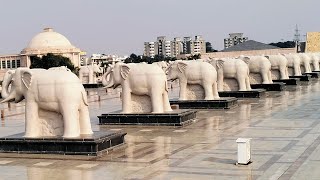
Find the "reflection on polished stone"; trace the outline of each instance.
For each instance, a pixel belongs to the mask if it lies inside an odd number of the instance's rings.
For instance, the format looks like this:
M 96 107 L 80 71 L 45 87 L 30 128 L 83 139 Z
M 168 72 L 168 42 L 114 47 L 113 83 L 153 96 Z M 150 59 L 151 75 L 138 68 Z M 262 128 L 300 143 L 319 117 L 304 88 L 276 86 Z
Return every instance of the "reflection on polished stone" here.
M 125 138 L 126 145 L 98 158 L 73 156 L 71 159 L 60 155 L 17 155 L 0 154 L 0 173 L 2 179 L 73 179 L 132 179 L 213 179 L 263 179 L 311 179 L 317 179 L 320 175 L 316 170 L 319 166 L 320 154 L 320 83 L 315 78 L 308 83 L 303 83 L 295 87 L 288 87 L 283 91 L 267 92 L 267 96 L 256 99 L 244 99 L 238 100 L 238 107 L 228 110 L 206 110 L 198 112 L 196 122 L 186 127 L 161 127 L 157 126 L 139 127 L 114 125 L 98 126 L 98 120 L 97 116 L 107 112 L 113 112 L 121 109 L 121 102 L 119 98 L 119 91 L 105 93 L 105 89 L 88 89 L 90 108 L 91 121 L 94 131 L 121 130 L 128 133 Z M 24 103 L 12 104 L 10 109 L 7 104 L 1 104 L 0 109 L 4 111 L 5 117 L 1 120 L 0 135 L 5 136 L 24 132 Z M 234 166 L 237 159 L 237 147 L 235 140 L 240 137 L 252 139 L 252 163 L 247 166 Z M 177 98 L 177 87 L 169 90 L 171 98 Z M 97 96 L 101 97 L 99 102 Z

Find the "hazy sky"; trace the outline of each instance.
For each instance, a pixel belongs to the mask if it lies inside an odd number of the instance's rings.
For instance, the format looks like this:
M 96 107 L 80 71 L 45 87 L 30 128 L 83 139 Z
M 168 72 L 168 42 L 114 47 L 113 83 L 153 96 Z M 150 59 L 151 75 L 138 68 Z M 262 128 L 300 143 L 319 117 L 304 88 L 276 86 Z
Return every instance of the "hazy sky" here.
M 33 36 L 42 31 L 43 27 L 51 27 L 68 38 L 72 44 L 90 53 L 121 54 L 128 54 L 132 53 L 143 54 L 143 42 L 148 41 L 154 41 L 157 36 L 165 35 L 169 38 L 199 35 L 203 36 L 205 40 L 211 42 L 214 48 L 223 49 L 223 38 L 227 37 L 230 32 L 242 32 L 251 39 L 267 43 L 277 41 L 293 39 L 295 25 L 298 24 L 302 34 L 309 31 L 320 31 L 320 0 L 314 0 L 50 0 L 1 0 L 0 19 L 1 24 L 0 33 L 0 54 L 18 53 L 26 46 Z

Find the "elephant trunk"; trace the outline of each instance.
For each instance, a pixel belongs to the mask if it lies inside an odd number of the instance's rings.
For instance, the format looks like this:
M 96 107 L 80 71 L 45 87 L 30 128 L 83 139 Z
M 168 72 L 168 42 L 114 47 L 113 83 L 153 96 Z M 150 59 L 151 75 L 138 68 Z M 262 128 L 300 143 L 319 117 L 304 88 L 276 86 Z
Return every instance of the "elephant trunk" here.
M 2 98 L 7 98 L 9 95 L 9 86 L 12 82 L 12 79 L 13 75 L 11 74 L 10 73 L 9 77 L 5 77 L 3 82 L 2 83 L 2 89 L 1 94 Z
M 110 75 L 111 71 L 111 68 L 108 68 L 107 72 L 102 76 L 102 81 L 103 87 L 104 85 L 107 89 L 108 88 L 112 87 L 114 83 L 113 82 L 113 78 L 111 73 Z M 107 80 L 107 78 L 110 73 L 109 80 Z

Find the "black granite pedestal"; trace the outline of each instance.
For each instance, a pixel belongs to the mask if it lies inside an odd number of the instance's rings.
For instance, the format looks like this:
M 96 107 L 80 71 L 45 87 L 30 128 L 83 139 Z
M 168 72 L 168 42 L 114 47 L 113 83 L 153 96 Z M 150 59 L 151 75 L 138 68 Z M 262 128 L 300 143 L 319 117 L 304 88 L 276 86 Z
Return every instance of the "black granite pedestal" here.
M 303 75 L 299 76 L 289 76 L 289 78 L 297 78 L 301 81 L 309 81 L 311 77 L 311 75 Z
M 259 98 L 265 96 L 266 92 L 266 90 L 264 89 L 253 89 L 249 91 L 227 91 L 219 92 L 219 96 L 222 97 L 228 97 L 245 98 Z
M 299 79 L 297 78 L 291 78 L 289 79 L 275 80 L 272 81 L 275 82 L 281 82 L 286 84 L 284 85 L 298 85 L 299 83 Z
M 160 113 L 122 113 L 119 111 L 106 114 L 102 114 L 101 116 L 98 116 L 100 125 L 132 125 L 155 126 L 183 126 L 191 123 L 195 120 L 197 111 L 193 110 L 183 110 L 177 109 L 179 110 L 174 110 L 170 112 Z
M 180 100 L 176 99 L 170 100 L 170 104 L 173 105 L 179 105 L 179 108 L 182 109 L 229 109 L 233 107 L 237 106 L 237 98 L 233 97 L 222 97 L 218 100 Z
M 101 84 L 83 84 L 84 88 L 99 88 L 104 86 Z
M 23 138 L 24 133 L 17 134 L 5 137 L 0 138 L 0 153 L 15 153 L 38 154 L 50 154 L 73 155 L 80 155 L 95 156 L 100 155 L 104 152 L 124 143 L 124 137 L 126 133 L 119 131 L 108 131 L 104 132 L 96 132 L 92 135 L 82 135 L 81 137 L 73 138 L 52 137 L 30 138 Z
M 284 90 L 285 86 L 285 84 L 283 83 L 278 82 L 280 83 L 264 84 L 251 84 L 251 88 L 254 89 L 265 89 L 267 91 L 280 91 Z
M 302 73 L 306 75 L 311 75 L 311 78 L 319 78 L 320 77 L 320 73 L 316 72 L 313 72 L 309 73 Z

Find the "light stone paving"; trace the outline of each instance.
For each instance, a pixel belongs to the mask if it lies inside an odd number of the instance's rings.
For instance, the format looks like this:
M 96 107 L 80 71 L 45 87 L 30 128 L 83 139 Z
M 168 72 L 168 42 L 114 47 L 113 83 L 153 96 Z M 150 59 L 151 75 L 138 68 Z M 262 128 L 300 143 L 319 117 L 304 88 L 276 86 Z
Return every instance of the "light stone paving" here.
M 199 111 L 197 119 L 193 124 L 183 127 L 164 127 L 152 126 L 148 127 L 126 126 L 99 126 L 97 115 L 118 110 L 122 107 L 118 91 L 106 93 L 104 89 L 94 90 L 89 90 L 90 114 L 94 131 L 112 130 L 117 131 L 121 129 L 127 132 L 125 145 L 99 157 L 47 155 L 9 154 L 0 154 L 0 179 L 27 179 L 31 180 L 44 179 L 82 179 L 86 180 L 105 179 L 188 179 L 192 180 L 213 179 L 320 179 L 320 122 L 320 80 L 313 80 L 312 82 L 295 87 L 291 87 L 282 92 L 269 92 L 267 98 L 239 100 L 239 106 L 229 110 L 221 110 Z M 0 122 L 0 135 L 5 136 L 24 132 L 24 103 L 12 104 L 0 104 L 0 110 L 4 110 L 5 116 Z M 246 166 L 240 165 L 235 165 L 237 158 L 237 146 L 235 140 L 240 137 L 252 139 L 252 163 Z M 177 97 L 177 90 L 170 90 L 171 97 Z M 101 102 L 97 100 L 100 95 Z

